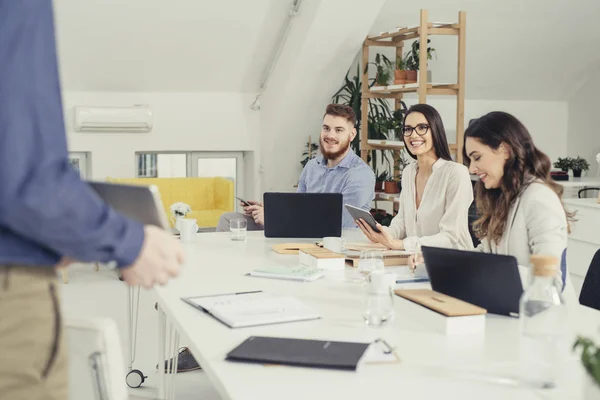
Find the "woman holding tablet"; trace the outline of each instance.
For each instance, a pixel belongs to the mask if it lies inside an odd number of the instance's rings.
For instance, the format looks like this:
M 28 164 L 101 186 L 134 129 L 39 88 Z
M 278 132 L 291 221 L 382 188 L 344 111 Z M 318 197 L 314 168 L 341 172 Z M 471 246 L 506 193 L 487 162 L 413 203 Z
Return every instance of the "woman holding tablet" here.
M 452 161 L 442 120 L 437 110 L 426 104 L 418 104 L 409 108 L 405 116 L 403 130 L 403 138 L 407 151 L 417 161 L 405 167 L 402 177 L 402 191 L 400 195 L 399 209 L 389 228 L 377 224 L 378 233 L 360 218 L 357 223 L 369 240 L 382 244 L 388 248 L 416 252 L 420 245 L 461 249 L 473 249 L 473 244 L 468 228 L 468 211 L 473 199 L 473 189 L 468 170 L 465 166 Z
M 474 230 L 482 242 L 476 250 L 514 256 L 520 265 L 530 265 L 530 256 L 534 254 L 555 256 L 561 263 L 561 272 L 563 284 L 566 280 L 566 251 L 569 226 L 568 220 L 573 216 L 565 210 L 561 198 L 563 190 L 562 186 L 553 182 L 550 176 L 551 162 L 548 156 L 536 147 L 528 130 L 516 117 L 503 112 L 492 112 L 471 121 L 465 133 L 464 156 L 471 172 L 478 175 L 480 179 L 475 188 L 476 204 L 480 217 L 474 224 Z

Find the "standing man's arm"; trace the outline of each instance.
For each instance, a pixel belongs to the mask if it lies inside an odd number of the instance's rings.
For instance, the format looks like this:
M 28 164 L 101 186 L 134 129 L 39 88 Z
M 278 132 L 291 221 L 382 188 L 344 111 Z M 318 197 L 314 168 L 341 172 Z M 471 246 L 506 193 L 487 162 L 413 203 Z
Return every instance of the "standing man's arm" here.
M 138 257 L 142 248 L 155 241 L 158 229 L 145 228 L 154 236 L 154 240 L 144 240 L 144 226 L 113 211 L 84 183 L 69 164 L 66 141 L 55 47 L 52 5 L 50 0 L 0 0 L 0 181 L 2 185 L 0 192 L 0 226 L 62 256 L 85 261 L 116 261 L 120 267 L 148 261 L 147 257 Z M 177 251 L 165 251 L 165 255 L 170 257 Z M 147 250 L 145 256 L 152 256 Z

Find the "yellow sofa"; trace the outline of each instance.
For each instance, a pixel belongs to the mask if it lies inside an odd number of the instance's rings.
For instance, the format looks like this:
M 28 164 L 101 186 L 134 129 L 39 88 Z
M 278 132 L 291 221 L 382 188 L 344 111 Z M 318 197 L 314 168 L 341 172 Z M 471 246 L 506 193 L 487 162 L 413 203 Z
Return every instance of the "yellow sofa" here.
M 196 219 L 199 227 L 216 227 L 221 214 L 234 211 L 234 185 L 232 180 L 218 177 L 212 178 L 107 178 L 108 182 L 139 185 L 155 185 L 159 190 L 165 211 L 171 224 L 171 215 L 170 206 L 178 201 L 190 205 L 191 211 L 185 218 Z

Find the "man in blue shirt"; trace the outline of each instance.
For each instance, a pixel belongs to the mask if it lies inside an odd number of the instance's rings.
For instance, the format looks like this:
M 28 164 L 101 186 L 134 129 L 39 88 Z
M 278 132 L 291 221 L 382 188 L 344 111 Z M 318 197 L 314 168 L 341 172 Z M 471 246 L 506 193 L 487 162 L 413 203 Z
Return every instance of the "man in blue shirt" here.
M 374 197 L 375 176 L 370 167 L 352 151 L 350 145 L 357 133 L 356 128 L 356 117 L 352 107 L 336 104 L 331 104 L 326 107 L 320 138 L 320 146 L 321 154 L 307 163 L 300 177 L 297 193 L 343 193 L 343 204 L 348 204 L 367 210 L 371 210 L 371 203 Z M 247 230 L 259 230 L 264 229 L 264 208 L 261 202 L 249 201 L 251 205 L 243 207 L 248 223 Z M 234 213 L 225 213 L 220 218 L 217 231 L 228 231 L 231 219 L 239 218 L 240 214 Z M 342 228 L 353 228 L 357 226 L 348 211 L 344 208 L 343 213 Z
M 57 293 L 55 266 L 72 260 L 109 262 L 116 261 L 124 281 L 131 285 L 150 287 L 156 283 L 163 284 L 178 272 L 184 258 L 181 246 L 171 235 L 156 227 L 142 225 L 119 214 L 102 202 L 69 165 L 54 39 L 53 14 L 51 0 L 0 0 L 0 356 L 0 397 L 13 400 L 54 399 L 66 400 L 68 396 L 66 351 L 61 328 L 59 297 Z

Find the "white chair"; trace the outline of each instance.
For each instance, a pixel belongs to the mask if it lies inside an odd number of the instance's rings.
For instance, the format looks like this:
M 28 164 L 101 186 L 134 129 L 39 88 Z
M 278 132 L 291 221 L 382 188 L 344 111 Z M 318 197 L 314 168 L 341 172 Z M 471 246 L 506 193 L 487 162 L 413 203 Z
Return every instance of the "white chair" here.
M 101 318 L 80 317 L 82 318 L 65 318 L 65 330 L 68 349 L 69 365 L 69 376 L 70 382 L 69 399 L 122 400 L 128 400 L 128 392 L 125 380 L 125 368 L 118 330 L 116 324 L 112 319 Z

